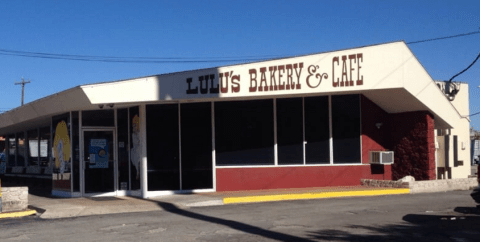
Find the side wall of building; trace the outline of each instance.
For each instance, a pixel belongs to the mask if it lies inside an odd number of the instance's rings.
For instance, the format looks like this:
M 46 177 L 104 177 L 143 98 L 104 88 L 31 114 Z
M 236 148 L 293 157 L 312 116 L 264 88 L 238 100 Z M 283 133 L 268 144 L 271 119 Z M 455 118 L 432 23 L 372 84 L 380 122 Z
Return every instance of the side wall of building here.
M 467 83 L 457 83 L 453 86 L 449 86 L 448 82 L 439 81 L 437 84 L 441 90 L 445 93 L 446 89 L 454 87 L 458 90 L 458 92 L 450 103 L 452 104 L 460 116 L 455 115 L 456 118 L 452 124 L 453 128 L 448 130 L 436 130 L 437 142 L 437 175 L 438 179 L 447 179 L 466 178 L 472 173 L 471 168 L 471 147 L 470 143 L 469 96 L 469 87 Z
M 369 163 L 369 151 L 375 151 L 390 150 L 394 151 L 395 163 L 391 166 L 385 166 L 386 172 L 390 173 L 388 177 L 396 180 L 408 175 L 412 175 L 418 180 L 430 180 L 435 179 L 435 154 L 434 123 L 433 116 L 425 111 L 389 114 L 383 110 L 367 98 L 362 95 L 362 157 L 363 163 Z
M 390 115 L 382 109 L 369 99 L 362 95 L 361 97 L 362 123 L 362 163 L 367 164 L 369 163 L 369 151 L 385 151 L 389 146 L 389 141 L 390 119 Z
M 455 143 L 453 138 L 450 139 L 450 143 L 451 151 L 449 152 L 451 164 L 452 179 L 461 178 L 467 178 L 471 173 L 471 160 L 470 151 L 471 151 L 469 131 L 470 123 L 467 119 L 463 118 L 456 121 L 455 128 L 450 130 L 451 134 L 451 137 L 457 136 L 457 157 L 455 157 L 455 152 L 453 151 Z
M 395 153 L 395 160 L 392 166 L 392 178 L 396 180 L 408 175 L 414 176 L 416 180 L 435 180 L 435 154 L 434 121 L 432 115 L 425 111 L 418 111 L 416 112 L 411 112 L 391 114 L 391 148 Z
M 464 83 L 459 83 L 460 87 L 459 91 L 451 103 L 457 110 L 462 117 L 457 119 L 454 125 L 453 129 L 450 130 L 450 145 L 451 149 L 449 153 L 449 158 L 451 170 L 451 179 L 462 178 L 467 178 L 471 173 L 471 161 L 470 130 L 469 132 L 470 125 L 470 121 L 467 117 L 470 115 L 469 108 L 469 88 L 468 84 Z M 454 146 L 455 144 L 454 140 L 454 136 L 457 136 L 457 153 L 455 158 Z

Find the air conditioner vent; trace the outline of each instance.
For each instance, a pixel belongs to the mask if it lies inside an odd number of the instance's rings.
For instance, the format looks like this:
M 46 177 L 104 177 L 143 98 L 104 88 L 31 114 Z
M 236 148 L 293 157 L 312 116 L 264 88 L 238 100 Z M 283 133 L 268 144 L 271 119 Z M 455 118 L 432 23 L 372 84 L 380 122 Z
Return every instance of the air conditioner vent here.
M 394 162 L 394 152 L 392 151 L 370 151 L 370 164 L 393 164 Z

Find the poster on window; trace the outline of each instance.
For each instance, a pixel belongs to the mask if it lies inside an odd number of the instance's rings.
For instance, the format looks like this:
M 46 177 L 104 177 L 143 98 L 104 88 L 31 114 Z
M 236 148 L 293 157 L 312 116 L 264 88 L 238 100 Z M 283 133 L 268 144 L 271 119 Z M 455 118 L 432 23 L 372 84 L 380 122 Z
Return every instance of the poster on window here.
M 89 162 L 90 160 L 89 168 L 108 168 L 108 144 L 107 139 L 91 139 L 89 143 Z
M 29 143 L 29 147 L 28 145 L 29 149 L 30 157 L 38 157 L 38 140 L 30 140 L 28 141 Z
M 55 159 L 55 168 L 58 169 L 59 173 L 62 174 L 69 171 L 69 165 L 66 164 L 70 161 L 71 150 L 70 145 L 70 140 L 68 127 L 67 122 L 63 121 L 58 122 L 57 127 L 56 125 L 53 147 L 53 152 Z M 38 145 L 37 148 L 38 150 Z
M 45 159 L 48 155 L 48 140 L 40 140 L 40 157 L 45 157 Z

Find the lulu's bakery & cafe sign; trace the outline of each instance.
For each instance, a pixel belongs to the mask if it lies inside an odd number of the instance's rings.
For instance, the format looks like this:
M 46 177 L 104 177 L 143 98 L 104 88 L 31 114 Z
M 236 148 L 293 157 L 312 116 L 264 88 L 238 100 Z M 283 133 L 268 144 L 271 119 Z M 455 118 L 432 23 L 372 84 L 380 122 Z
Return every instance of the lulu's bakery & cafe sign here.
M 320 91 L 323 88 L 342 88 L 358 86 L 362 86 L 364 83 L 363 67 L 364 57 L 363 53 L 352 53 L 350 54 L 333 56 L 328 62 L 321 61 L 321 64 L 308 63 L 307 59 L 290 63 L 274 64 L 280 61 L 272 61 L 235 66 L 228 68 L 222 68 L 215 73 L 210 73 L 189 77 L 184 80 L 185 86 L 185 95 L 190 96 L 214 94 L 229 96 L 235 96 L 241 93 L 249 96 L 253 95 L 283 93 Z M 302 58 L 293 58 L 293 60 Z M 282 61 L 288 61 L 288 59 Z

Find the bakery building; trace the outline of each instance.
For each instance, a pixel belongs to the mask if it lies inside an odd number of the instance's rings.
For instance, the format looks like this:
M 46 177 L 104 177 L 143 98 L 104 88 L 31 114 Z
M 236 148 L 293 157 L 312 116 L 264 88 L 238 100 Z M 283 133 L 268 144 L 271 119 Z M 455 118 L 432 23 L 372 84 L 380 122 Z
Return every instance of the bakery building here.
M 419 180 L 466 178 L 470 173 L 468 85 L 464 83 L 435 82 L 403 41 L 295 57 L 151 76 L 126 80 L 78 86 L 34 101 L 0 115 L 0 135 L 5 138 L 3 179 L 31 178 L 51 182 L 52 195 L 67 197 L 90 196 L 132 196 L 149 197 L 180 192 L 204 192 L 360 185 L 360 179 L 398 179 L 410 174 Z M 451 95 L 454 88 L 456 95 Z

